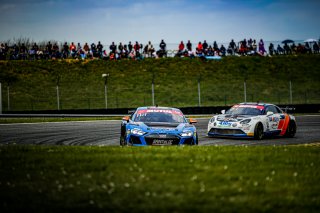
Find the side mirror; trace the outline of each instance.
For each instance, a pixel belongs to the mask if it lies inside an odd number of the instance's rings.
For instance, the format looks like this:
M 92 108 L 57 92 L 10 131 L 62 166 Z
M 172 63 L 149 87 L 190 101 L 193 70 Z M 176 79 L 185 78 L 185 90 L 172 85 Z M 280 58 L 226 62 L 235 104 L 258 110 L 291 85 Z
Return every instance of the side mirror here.
M 226 111 L 225 110 L 221 110 L 221 114 L 225 114 Z
M 129 116 L 125 116 L 121 119 L 124 121 L 125 121 L 129 122 L 130 118 Z
M 197 123 L 197 120 L 192 118 L 190 118 L 189 121 L 190 124 Z
M 268 116 L 275 114 L 271 111 L 268 111 L 267 113 L 267 117 Z

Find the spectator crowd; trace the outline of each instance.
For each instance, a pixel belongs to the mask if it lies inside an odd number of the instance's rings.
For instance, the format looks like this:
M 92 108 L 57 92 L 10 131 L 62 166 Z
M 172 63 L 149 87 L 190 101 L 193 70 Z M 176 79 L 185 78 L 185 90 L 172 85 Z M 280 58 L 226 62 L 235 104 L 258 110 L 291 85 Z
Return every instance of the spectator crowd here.
M 108 60 L 133 59 L 156 58 L 167 57 L 168 55 L 178 57 L 191 57 L 189 58 L 200 57 L 208 58 L 213 57 L 222 57 L 230 55 L 246 56 L 251 55 L 258 55 L 262 56 L 271 55 L 310 54 L 319 54 L 320 39 L 318 42 L 306 42 L 303 44 L 299 43 L 297 46 L 293 41 L 290 46 L 287 42 L 282 47 L 279 43 L 276 48 L 273 43 L 270 43 L 267 53 L 263 39 L 258 42 L 254 39 L 245 39 L 237 43 L 232 39 L 227 48 L 223 45 L 218 45 L 215 40 L 212 45 L 207 43 L 207 41 L 200 42 L 194 47 L 189 39 L 185 44 L 182 40 L 178 45 L 177 50 L 167 50 L 167 46 L 164 40 L 161 41 L 157 50 L 150 41 L 145 46 L 139 42 L 124 44 L 121 41 L 118 45 L 113 42 L 107 47 L 103 46 L 100 41 L 96 44 L 94 43 L 81 45 L 80 43 L 75 44 L 74 41 L 70 43 L 66 42 L 60 45 L 56 42 L 48 42 L 45 44 L 39 45 L 36 43 L 27 43 L 18 42 L 18 44 L 9 45 L 6 43 L 1 43 L 0 48 L 0 60 L 28 60 L 51 59 L 66 59 L 70 58 L 75 59 L 91 59 L 98 58 Z

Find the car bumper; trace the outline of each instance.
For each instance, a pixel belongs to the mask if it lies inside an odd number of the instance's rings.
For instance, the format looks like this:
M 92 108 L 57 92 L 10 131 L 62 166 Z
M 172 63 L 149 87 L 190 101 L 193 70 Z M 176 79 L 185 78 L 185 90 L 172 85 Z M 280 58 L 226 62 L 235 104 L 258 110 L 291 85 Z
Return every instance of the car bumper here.
M 222 128 L 211 128 L 208 132 L 208 136 L 215 137 L 230 137 L 247 138 L 253 138 L 254 136 L 254 134 L 249 132 L 247 133 L 240 129 Z
M 155 134 L 148 134 L 146 135 L 141 136 L 133 135 L 128 135 L 126 139 L 128 145 L 139 146 L 158 145 L 163 145 L 161 146 L 170 145 L 192 145 L 196 144 L 196 137 L 194 136 L 186 137 L 182 137 L 178 135 Z

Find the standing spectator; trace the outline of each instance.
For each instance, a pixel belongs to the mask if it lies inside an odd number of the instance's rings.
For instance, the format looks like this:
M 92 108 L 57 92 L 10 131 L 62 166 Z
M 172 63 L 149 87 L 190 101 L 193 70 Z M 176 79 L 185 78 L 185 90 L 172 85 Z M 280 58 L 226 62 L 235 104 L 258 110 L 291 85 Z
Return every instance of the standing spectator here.
M 253 41 L 251 38 L 248 40 L 248 47 L 247 47 L 249 51 L 252 51 L 253 49 L 252 45 Z
M 118 46 L 119 52 L 121 53 L 122 52 L 124 48 L 121 42 L 120 42 Z
M 316 41 L 315 43 L 314 41 L 313 48 L 314 53 L 319 53 L 319 46 Z
M 166 46 L 166 44 L 162 38 L 160 45 L 159 44 L 160 50 L 158 51 L 157 52 L 158 57 L 167 57 Z
M 5 60 L 6 56 L 5 58 L 5 46 L 2 42 L 1 44 L 0 49 L 0 60 Z
M 262 55 L 264 55 L 266 51 L 264 45 L 264 43 L 262 39 L 260 39 L 259 46 L 259 53 Z
M 38 57 L 37 58 L 37 53 L 39 49 L 37 44 L 35 43 L 34 43 L 31 49 L 30 54 L 31 59 L 37 59 Z
M 129 52 L 132 52 L 133 48 L 133 44 L 132 46 L 131 41 L 129 41 L 128 48 Z
M 235 54 L 236 46 L 236 42 L 235 44 L 234 40 L 233 38 L 229 44 L 228 52 L 230 55 L 234 55 Z
M 27 52 L 28 50 L 24 43 L 22 43 L 22 45 L 20 47 L 20 57 L 22 60 L 26 60 L 27 58 Z
M 153 46 L 150 40 L 146 46 L 146 50 L 147 50 L 148 57 L 152 57 L 154 52 L 155 51 Z
M 75 58 L 76 54 L 76 47 L 74 43 L 72 42 L 70 46 L 70 51 L 72 58 Z
M 202 45 L 203 47 L 204 52 L 205 50 L 206 52 L 208 48 L 208 44 L 205 39 Z
M 269 48 L 269 54 L 272 56 L 274 53 L 274 47 L 273 43 L 270 43 Z
M 101 59 L 103 51 L 103 46 L 100 42 L 100 40 L 97 45 L 98 54 Z
M 257 51 L 257 46 L 256 41 L 254 38 L 252 45 L 252 47 L 255 54 Z
M 97 51 L 95 43 L 92 43 L 91 45 L 92 57 L 97 57 Z
M 135 47 L 133 47 L 136 52 L 139 52 L 140 48 L 140 46 L 137 40 L 135 44 L 134 46 Z
M 84 54 L 86 55 L 86 58 L 92 58 L 92 54 L 90 52 L 90 48 L 87 42 L 86 42 L 84 46 L 83 47 Z
M 83 48 L 87 55 L 89 53 L 90 49 L 88 43 L 85 43 L 84 47 Z
M 10 54 L 10 59 L 15 60 L 19 59 L 19 52 L 20 50 L 18 45 L 16 44 L 15 44 L 10 48 L 12 48 L 12 52 Z
M 2 50 L 6 60 L 7 57 L 8 52 L 9 54 L 9 47 L 7 43 L 4 44 L 4 49 Z
M 47 45 L 46 44 L 46 49 L 47 53 L 49 56 L 49 58 L 51 58 L 52 52 L 52 47 L 53 47 L 50 41 L 49 41 Z
M 135 57 L 138 58 L 140 57 L 140 51 L 139 53 L 140 47 L 140 45 L 137 40 L 135 44 L 133 47 L 133 48 L 135 52 Z
M 69 47 L 66 41 L 63 46 L 63 58 L 65 59 L 69 57 Z
M 179 51 L 180 53 L 184 51 L 185 47 L 184 43 L 183 42 L 182 40 L 181 43 L 180 42 L 178 49 L 179 47 Z
M 289 45 L 286 43 L 285 43 L 283 48 L 285 52 L 285 54 L 288 54 L 286 55 L 291 54 L 291 51 Z
M 192 51 L 192 44 L 189 39 L 186 45 L 187 47 L 188 52 L 189 51 Z
M 216 41 L 214 41 L 213 46 L 213 50 L 216 51 L 214 52 L 219 51 L 218 45 Z
M 117 47 L 114 43 L 113 41 L 109 48 L 112 53 L 115 54 L 116 52 Z
M 166 50 L 166 44 L 162 38 L 160 45 L 159 45 L 161 50 L 165 52 Z
M 121 54 L 121 58 L 128 58 L 128 56 L 129 52 L 126 43 L 123 47 L 123 49 L 121 53 L 119 54 Z
M 80 43 L 78 43 L 77 46 L 77 52 L 81 51 L 82 49 L 82 47 Z
M 197 46 L 198 51 L 201 52 L 203 51 L 203 46 L 201 42 L 199 42 Z
M 59 48 L 57 44 L 58 43 L 54 43 L 54 44 L 52 48 L 52 57 L 56 58 L 60 58 L 61 56 L 60 55 Z

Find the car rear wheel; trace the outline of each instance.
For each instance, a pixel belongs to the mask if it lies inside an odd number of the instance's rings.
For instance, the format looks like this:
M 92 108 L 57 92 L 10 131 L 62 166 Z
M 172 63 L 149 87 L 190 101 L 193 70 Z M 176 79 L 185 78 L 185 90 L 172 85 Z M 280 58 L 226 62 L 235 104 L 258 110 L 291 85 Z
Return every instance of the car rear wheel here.
M 254 138 L 258 140 L 264 139 L 263 138 L 263 133 L 264 135 L 263 131 L 263 127 L 261 123 L 257 123 L 255 127 L 254 134 Z
M 293 120 L 292 119 L 289 123 L 288 128 L 287 128 L 285 136 L 288 137 L 292 138 L 292 136 L 293 138 L 296 132 L 296 122 Z

